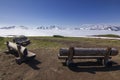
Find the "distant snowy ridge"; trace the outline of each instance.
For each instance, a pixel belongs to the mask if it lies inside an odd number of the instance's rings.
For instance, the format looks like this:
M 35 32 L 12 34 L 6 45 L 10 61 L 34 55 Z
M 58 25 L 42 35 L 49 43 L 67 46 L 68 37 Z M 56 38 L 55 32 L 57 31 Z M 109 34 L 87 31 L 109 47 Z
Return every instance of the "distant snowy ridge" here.
M 5 27 L 0 27 L 0 29 L 30 29 L 28 27 L 22 26 L 9 26 Z
M 107 30 L 116 31 L 120 31 L 120 26 L 112 25 L 83 25 L 85 26 L 81 26 L 72 28 L 63 28 L 54 26 L 46 27 L 45 26 L 37 27 L 37 29 L 48 30 L 49 28 L 49 30 L 53 29 L 66 30 L 66 29 L 69 30 Z
M 93 30 L 107 30 L 116 31 L 120 31 L 120 25 L 90 25 L 86 26 L 83 26 L 82 29 Z
M 11 35 L 19 35 L 34 36 L 49 36 L 58 35 L 72 37 L 81 37 L 95 35 L 111 34 L 113 34 L 120 35 L 120 26 L 112 25 L 114 26 L 110 25 L 89 25 L 85 26 L 87 25 L 83 25 L 80 27 L 70 27 L 72 28 L 68 27 L 65 27 L 65 28 L 57 26 L 51 26 L 45 27 L 47 26 L 33 27 L 17 26 L 16 26 L 0 27 L 0 36 L 4 36 L 3 37 Z
M 65 27 L 65 28 L 53 25 L 54 26 L 45 26 L 35 27 L 32 29 L 46 30 L 105 30 L 116 31 L 120 31 L 120 25 L 81 25 L 77 27 Z M 15 28 L 24 29 L 30 29 L 30 28 L 23 26 L 9 26 L 7 27 L 0 27 L 0 29 L 17 29 Z

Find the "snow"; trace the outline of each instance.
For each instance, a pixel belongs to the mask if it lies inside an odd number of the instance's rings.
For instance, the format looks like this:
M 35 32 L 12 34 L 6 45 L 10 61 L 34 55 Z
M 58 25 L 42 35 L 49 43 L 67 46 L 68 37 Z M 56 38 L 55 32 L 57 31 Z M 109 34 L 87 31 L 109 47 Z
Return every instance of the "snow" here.
M 116 31 L 102 30 L 73 30 L 67 29 L 63 30 L 57 29 L 48 30 L 36 29 L 24 29 L 17 28 L 13 29 L 0 29 L 0 36 L 6 37 L 7 36 L 14 35 L 18 35 L 33 36 L 47 36 L 60 35 L 70 37 L 82 37 L 94 35 L 109 34 L 113 34 L 120 35 L 120 31 Z

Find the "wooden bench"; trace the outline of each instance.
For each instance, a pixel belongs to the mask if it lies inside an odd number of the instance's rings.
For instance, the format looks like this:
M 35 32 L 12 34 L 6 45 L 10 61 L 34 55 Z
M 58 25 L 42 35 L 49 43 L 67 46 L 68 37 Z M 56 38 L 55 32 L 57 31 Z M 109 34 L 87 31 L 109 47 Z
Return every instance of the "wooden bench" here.
M 14 54 L 18 54 L 18 58 L 17 56 L 16 61 L 19 65 L 20 64 L 25 61 L 29 60 L 35 57 L 37 55 L 35 53 L 28 51 L 26 47 L 22 46 L 12 42 L 7 42 L 9 41 L 6 42 L 7 46 L 9 52 L 13 51 L 17 52 Z
M 77 48 L 72 47 L 68 48 L 61 48 L 58 55 L 58 59 L 65 59 L 66 65 L 69 66 L 72 62 L 73 64 L 73 59 L 97 59 L 97 62 L 102 63 L 103 63 L 103 59 L 104 61 L 104 65 L 106 66 L 110 66 L 111 64 L 109 60 L 113 57 L 111 56 L 116 56 L 118 54 L 118 50 L 114 48 Z

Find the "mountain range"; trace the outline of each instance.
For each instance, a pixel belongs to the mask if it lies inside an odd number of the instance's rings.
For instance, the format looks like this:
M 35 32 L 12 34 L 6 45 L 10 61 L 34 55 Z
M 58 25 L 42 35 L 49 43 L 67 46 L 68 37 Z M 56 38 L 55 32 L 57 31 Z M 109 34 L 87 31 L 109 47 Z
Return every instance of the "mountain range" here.
M 32 27 L 18 26 L 10 26 L 0 27 L 0 29 L 7 29 L 5 30 L 14 29 L 22 29 L 26 30 L 31 29 L 44 30 L 103 30 L 116 31 L 120 31 L 120 25 L 82 25 L 78 27 L 63 27 L 65 28 L 57 26 L 53 25 L 54 26 L 43 26 L 31 28 Z

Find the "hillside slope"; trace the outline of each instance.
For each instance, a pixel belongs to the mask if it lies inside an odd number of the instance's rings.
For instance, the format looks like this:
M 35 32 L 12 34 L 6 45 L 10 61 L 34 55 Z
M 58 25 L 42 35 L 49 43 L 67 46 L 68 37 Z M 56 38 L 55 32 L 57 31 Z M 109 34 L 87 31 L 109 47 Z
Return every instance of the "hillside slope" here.
M 0 52 L 0 80 L 77 80 L 75 79 L 80 80 L 107 80 L 105 79 L 114 80 L 119 80 L 120 78 L 119 73 L 120 75 L 120 54 L 117 56 L 113 57 L 112 61 L 114 62 L 113 67 L 109 68 L 106 68 L 101 65 L 96 64 L 96 60 L 75 60 L 75 62 L 76 66 L 72 67 L 68 67 L 63 64 L 64 60 L 62 60 L 62 61 L 57 58 L 57 54 L 59 53 L 59 49 L 62 47 L 68 47 L 72 46 L 77 47 L 114 47 L 120 50 L 120 45 L 119 47 L 120 41 L 118 40 L 105 40 L 99 39 L 81 38 L 62 38 L 44 37 L 31 37 L 30 39 L 32 43 L 30 44 L 32 45 L 28 46 L 28 50 L 32 51 L 33 52 L 37 55 L 35 59 L 31 61 L 24 63 L 20 65 L 16 64 L 15 60 L 15 56 L 5 51 L 7 49 L 3 43 L 0 43 L 1 46 L 4 46 L 2 47 L 0 47 L 1 51 Z M 7 41 L 8 39 L 5 38 L 5 39 L 0 40 L 3 42 Z M 11 40 L 10 38 L 9 40 Z

